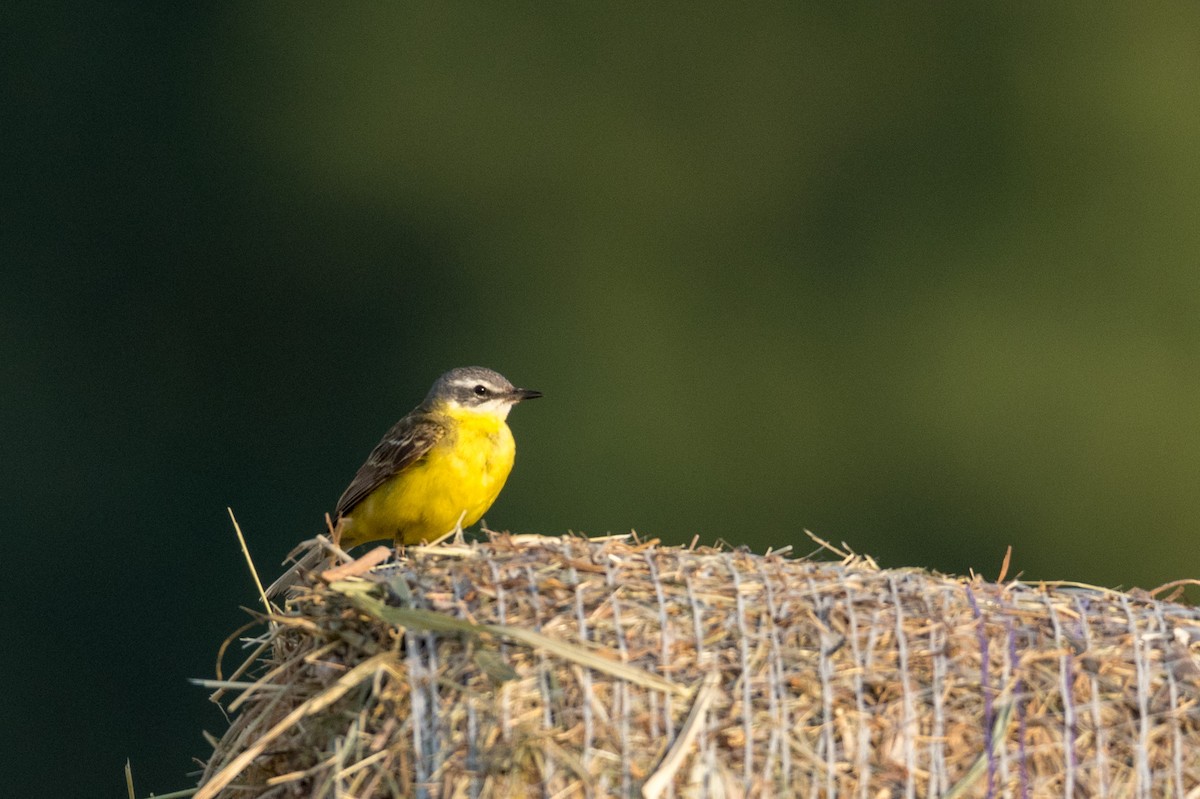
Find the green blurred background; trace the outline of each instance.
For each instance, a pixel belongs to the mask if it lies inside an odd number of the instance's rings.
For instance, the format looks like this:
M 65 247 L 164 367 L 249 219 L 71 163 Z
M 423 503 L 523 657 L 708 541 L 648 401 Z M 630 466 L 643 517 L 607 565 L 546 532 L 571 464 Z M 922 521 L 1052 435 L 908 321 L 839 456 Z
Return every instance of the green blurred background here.
M 996 575 L 1007 544 L 1025 576 L 1147 587 L 1200 573 L 1195 531 L 1200 520 L 1200 13 L 1194 4 L 1048 8 L 793 6 L 755 12 L 694 6 L 401 7 L 279 4 L 210 7 L 54 5 L 4 12 L 3 182 L 0 186 L 0 427 L 5 511 L 4 756 L 11 795 L 123 796 L 121 765 L 130 756 L 141 795 L 187 787 L 192 757 L 208 754 L 200 729 L 221 733 L 223 718 L 185 678 L 211 676 L 217 647 L 256 599 L 224 509 L 233 506 L 267 577 L 297 540 L 312 535 L 375 440 L 450 366 L 481 363 L 547 395 L 512 415 L 520 455 L 508 488 L 486 519 L 495 527 L 538 533 L 637 531 L 653 538 L 811 549 L 804 527 L 894 565 Z

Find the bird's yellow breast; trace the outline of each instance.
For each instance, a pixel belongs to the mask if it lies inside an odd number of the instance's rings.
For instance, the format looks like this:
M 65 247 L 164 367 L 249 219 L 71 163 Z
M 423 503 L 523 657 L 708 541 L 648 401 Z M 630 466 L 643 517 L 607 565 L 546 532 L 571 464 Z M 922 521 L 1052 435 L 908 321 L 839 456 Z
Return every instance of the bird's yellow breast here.
M 434 540 L 454 530 L 459 523 L 465 527 L 477 522 L 497 498 L 512 468 L 515 452 L 514 439 L 505 421 L 495 415 L 454 408 L 437 411 L 448 432 L 426 455 L 378 487 L 350 513 L 341 543 L 347 547 L 374 540 L 393 539 L 398 543 L 411 544 Z

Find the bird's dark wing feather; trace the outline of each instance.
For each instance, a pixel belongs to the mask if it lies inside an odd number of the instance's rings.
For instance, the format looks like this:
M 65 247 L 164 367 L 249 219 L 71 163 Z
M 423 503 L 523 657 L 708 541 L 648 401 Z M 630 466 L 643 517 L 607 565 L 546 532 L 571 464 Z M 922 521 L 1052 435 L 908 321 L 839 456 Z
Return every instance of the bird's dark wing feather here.
M 384 482 L 422 458 L 447 432 L 445 427 L 437 421 L 426 416 L 415 415 L 406 417 L 393 426 L 370 454 L 340 498 L 336 508 L 336 517 L 344 516 Z

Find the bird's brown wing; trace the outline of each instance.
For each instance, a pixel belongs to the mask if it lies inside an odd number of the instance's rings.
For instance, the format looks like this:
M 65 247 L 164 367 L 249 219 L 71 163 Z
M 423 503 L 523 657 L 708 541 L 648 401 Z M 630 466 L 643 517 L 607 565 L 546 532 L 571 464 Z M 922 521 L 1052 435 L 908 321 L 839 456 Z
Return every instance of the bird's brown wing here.
M 389 479 L 424 457 L 436 443 L 444 437 L 447 431 L 444 425 L 428 416 L 412 414 L 397 422 L 372 451 L 340 498 L 336 508 L 336 516 L 341 517 L 347 514 L 373 491 Z

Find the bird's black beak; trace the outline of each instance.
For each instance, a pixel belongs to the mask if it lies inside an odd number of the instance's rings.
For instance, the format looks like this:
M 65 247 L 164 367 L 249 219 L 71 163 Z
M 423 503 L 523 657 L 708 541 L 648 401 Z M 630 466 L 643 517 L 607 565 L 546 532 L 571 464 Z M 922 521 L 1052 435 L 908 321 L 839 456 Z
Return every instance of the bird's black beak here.
M 509 395 L 517 402 L 531 399 L 535 399 L 543 396 L 541 392 L 536 390 L 520 388 L 515 388 Z

